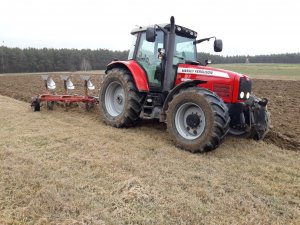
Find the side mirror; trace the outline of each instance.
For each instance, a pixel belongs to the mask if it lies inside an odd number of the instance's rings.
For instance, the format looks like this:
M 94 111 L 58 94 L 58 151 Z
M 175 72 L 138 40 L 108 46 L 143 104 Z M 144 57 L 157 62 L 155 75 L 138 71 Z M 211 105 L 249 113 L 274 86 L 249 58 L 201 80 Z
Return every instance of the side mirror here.
M 223 44 L 221 39 L 215 39 L 214 44 L 214 51 L 217 52 L 221 52 L 223 48 Z
M 146 31 L 146 40 L 149 42 L 155 42 L 156 36 L 155 28 L 153 27 L 148 27 Z

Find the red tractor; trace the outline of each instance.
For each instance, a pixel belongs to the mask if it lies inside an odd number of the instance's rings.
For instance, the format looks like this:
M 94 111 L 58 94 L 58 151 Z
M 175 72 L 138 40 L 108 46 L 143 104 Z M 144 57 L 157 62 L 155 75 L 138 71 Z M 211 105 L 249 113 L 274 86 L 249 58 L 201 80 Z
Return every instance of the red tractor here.
M 191 152 L 204 152 L 212 150 L 219 146 L 228 132 L 234 135 L 244 136 L 258 140 L 262 139 L 269 130 L 269 114 L 266 108 L 268 100 L 264 98 L 260 99 L 250 94 L 252 83 L 248 76 L 237 73 L 209 67 L 201 64 L 197 61 L 197 44 L 214 38 L 214 52 L 222 52 L 222 41 L 213 37 L 197 40 L 197 33 L 190 29 L 175 24 L 174 16 L 170 18 L 170 24 L 158 25 L 135 28 L 131 33 L 135 38 L 127 61 L 121 61 L 115 60 L 107 65 L 106 74 L 101 86 L 99 99 L 101 115 L 105 123 L 115 127 L 131 127 L 137 124 L 140 118 L 145 119 L 152 119 L 156 118 L 166 123 L 169 134 L 176 145 Z

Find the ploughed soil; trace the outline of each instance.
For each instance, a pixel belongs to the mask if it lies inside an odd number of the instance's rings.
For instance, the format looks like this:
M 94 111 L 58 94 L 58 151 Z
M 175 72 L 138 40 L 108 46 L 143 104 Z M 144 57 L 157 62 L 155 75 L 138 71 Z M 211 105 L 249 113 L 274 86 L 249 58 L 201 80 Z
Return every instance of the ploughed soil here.
M 278 146 L 282 148 L 294 150 L 300 150 L 300 85 L 300 81 L 273 80 L 269 80 L 255 79 L 253 83 L 254 83 L 253 93 L 257 96 L 263 97 L 267 97 L 269 99 L 268 108 L 271 114 L 271 120 L 272 128 L 265 141 L 269 143 L 273 143 Z
M 264 141 L 268 143 L 272 143 L 282 148 L 292 150 L 300 150 L 300 88 L 300 81 L 253 79 L 253 93 L 259 97 L 265 97 L 269 99 L 268 108 L 271 114 L 271 120 L 272 126 L 271 130 Z M 18 76 L 4 76 L 0 77 L 0 95 L 3 95 L 27 102 L 31 102 L 31 98 L 45 92 L 44 83 L 40 76 L 34 75 L 22 75 Z M 79 74 L 72 75 L 72 81 L 75 85 L 75 89 L 72 94 L 83 94 L 83 82 L 80 78 Z M 95 75 L 90 75 L 95 86 L 95 90 L 90 92 L 90 95 L 97 96 L 100 83 L 103 75 L 99 74 Z M 60 94 L 64 93 L 63 82 L 57 74 L 52 75 L 52 76 L 57 86 L 56 93 Z

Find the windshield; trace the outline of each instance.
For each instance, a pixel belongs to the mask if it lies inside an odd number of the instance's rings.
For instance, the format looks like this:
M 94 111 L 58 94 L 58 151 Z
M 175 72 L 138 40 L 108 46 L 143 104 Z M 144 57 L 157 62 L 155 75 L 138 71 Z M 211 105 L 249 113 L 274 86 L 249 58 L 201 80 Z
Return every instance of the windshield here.
M 193 43 L 194 39 L 189 38 L 176 35 L 175 41 L 174 58 L 174 64 L 182 63 L 182 61 L 186 61 L 187 60 L 192 61 L 196 61 L 197 60 L 196 55 L 196 47 Z

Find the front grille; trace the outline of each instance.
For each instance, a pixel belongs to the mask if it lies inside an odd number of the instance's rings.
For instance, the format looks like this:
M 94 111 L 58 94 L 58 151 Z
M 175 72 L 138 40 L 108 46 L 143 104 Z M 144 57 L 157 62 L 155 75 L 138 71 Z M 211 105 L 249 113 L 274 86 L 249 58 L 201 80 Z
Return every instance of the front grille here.
M 222 84 L 215 83 L 213 86 L 213 90 L 219 97 L 224 98 L 231 98 L 231 92 L 232 94 L 231 87 L 230 85 Z
M 238 99 L 241 100 L 245 100 L 246 98 L 246 94 L 248 91 L 251 95 L 252 83 L 252 81 L 244 77 L 241 77 L 240 80 L 239 86 Z M 240 98 L 240 93 L 243 92 L 245 93 L 243 98 Z

